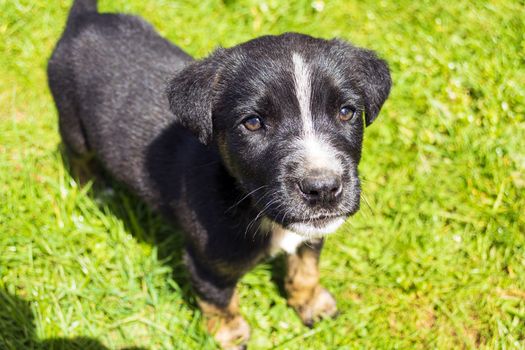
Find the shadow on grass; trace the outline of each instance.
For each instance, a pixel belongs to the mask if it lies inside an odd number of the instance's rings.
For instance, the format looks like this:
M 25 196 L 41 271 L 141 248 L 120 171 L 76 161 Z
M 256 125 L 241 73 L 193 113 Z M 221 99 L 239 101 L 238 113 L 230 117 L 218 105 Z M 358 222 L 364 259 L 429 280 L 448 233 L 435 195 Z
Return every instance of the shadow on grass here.
M 135 239 L 156 247 L 159 259 L 172 269 L 172 278 L 179 287 L 186 305 L 194 310 L 198 308 L 191 286 L 188 274 L 183 261 L 183 237 L 176 223 L 170 222 L 160 214 L 152 210 L 144 201 L 129 190 L 122 184 L 111 178 L 95 160 L 78 160 L 71 156 L 63 144 L 59 144 L 57 150 L 68 173 L 81 187 L 92 181 L 92 185 L 87 195 L 96 203 L 101 211 L 108 211 L 122 222 L 126 231 L 132 234 Z
M 95 339 L 85 337 L 63 338 L 37 339 L 34 322 L 34 317 L 30 307 L 30 303 L 0 288 L 0 349 L 11 350 L 28 350 L 32 349 L 45 350 L 110 350 L 108 348 Z M 142 350 L 145 348 L 133 347 L 127 347 L 120 350 Z
M 271 281 L 277 286 L 279 294 L 282 298 L 286 298 L 287 296 L 284 286 L 284 279 L 286 268 L 285 254 L 281 254 L 269 261 L 271 268 Z

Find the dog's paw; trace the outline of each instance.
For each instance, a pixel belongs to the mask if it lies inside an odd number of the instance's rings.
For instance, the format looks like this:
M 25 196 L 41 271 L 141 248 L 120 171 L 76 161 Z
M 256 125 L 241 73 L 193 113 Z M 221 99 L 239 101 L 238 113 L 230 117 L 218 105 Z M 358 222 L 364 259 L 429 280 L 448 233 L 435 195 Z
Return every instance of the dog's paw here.
M 208 330 L 213 334 L 214 338 L 223 350 L 243 350 L 247 348 L 246 344 L 250 336 L 250 327 L 244 318 L 240 315 L 236 315 L 231 318 L 216 318 L 208 320 Z
M 305 325 L 309 327 L 313 327 L 314 323 L 324 318 L 332 318 L 338 316 L 338 311 L 335 299 L 325 288 L 319 286 L 313 294 L 313 296 L 301 304 L 297 304 L 290 300 L 289 303 L 296 311 Z

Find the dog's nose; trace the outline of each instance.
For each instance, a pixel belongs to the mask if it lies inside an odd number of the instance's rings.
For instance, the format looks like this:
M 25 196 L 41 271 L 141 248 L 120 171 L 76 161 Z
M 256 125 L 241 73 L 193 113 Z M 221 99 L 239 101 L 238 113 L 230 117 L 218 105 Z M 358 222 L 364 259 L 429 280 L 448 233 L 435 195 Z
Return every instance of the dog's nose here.
M 299 188 L 305 198 L 309 204 L 316 205 L 314 204 L 327 205 L 333 204 L 341 197 L 342 189 L 342 185 L 341 178 L 338 174 L 321 172 L 317 171 L 310 174 L 303 178 L 299 183 Z

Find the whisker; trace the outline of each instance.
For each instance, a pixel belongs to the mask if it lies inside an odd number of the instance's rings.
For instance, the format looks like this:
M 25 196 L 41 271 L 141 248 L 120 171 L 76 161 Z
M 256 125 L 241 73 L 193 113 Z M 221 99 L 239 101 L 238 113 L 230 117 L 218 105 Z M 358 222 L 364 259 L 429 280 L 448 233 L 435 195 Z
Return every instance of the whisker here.
M 227 213 L 231 210 L 237 206 L 243 201 L 251 195 L 263 188 L 268 187 L 267 185 L 263 185 L 250 192 L 244 196 L 238 201 L 227 209 L 225 212 L 226 213 Z
M 262 210 L 261 209 L 255 217 L 255 218 L 251 220 L 249 224 L 247 225 L 244 236 L 246 237 L 248 232 L 254 223 L 263 215 L 265 210 L 274 203 L 278 201 L 278 199 L 273 199 L 275 200 L 272 200 L 265 205 Z
M 361 192 L 360 197 L 364 202 L 369 209 L 373 216 L 374 214 L 375 216 L 375 213 L 367 198 L 363 192 Z

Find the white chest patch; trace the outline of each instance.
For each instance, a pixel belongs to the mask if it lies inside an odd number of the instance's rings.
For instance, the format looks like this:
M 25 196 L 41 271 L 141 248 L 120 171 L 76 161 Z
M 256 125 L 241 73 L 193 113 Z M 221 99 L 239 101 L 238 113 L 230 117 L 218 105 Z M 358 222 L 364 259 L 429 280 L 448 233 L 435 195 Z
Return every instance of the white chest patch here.
M 272 238 L 270 252 L 272 256 L 282 251 L 283 251 L 289 254 L 294 254 L 296 251 L 298 246 L 305 241 L 305 238 L 291 231 L 280 228 L 276 228 L 272 233 Z

